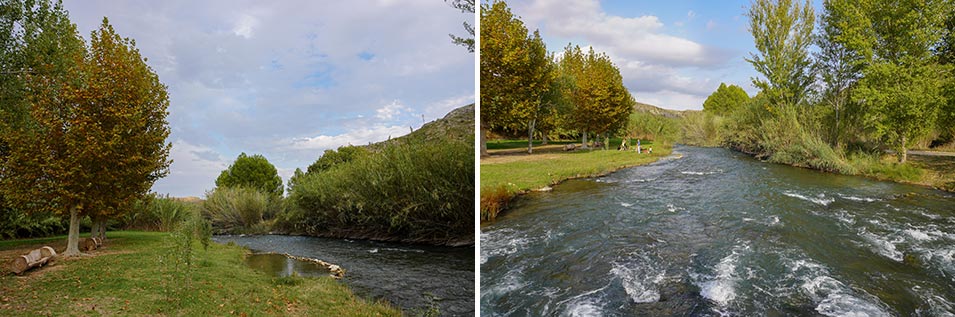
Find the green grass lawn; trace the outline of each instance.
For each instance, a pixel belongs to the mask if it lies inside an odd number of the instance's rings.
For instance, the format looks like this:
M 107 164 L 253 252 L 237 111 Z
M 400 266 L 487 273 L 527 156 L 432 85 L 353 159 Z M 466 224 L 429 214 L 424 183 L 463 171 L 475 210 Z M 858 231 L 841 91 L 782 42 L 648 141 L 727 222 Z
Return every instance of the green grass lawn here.
M 527 147 L 528 143 L 527 139 L 520 140 L 508 139 L 500 139 L 498 140 L 488 140 L 486 144 L 488 150 L 506 149 L 525 148 Z M 549 140 L 548 144 L 563 144 L 580 143 L 580 140 Z M 614 149 L 621 144 L 622 139 L 618 137 L 610 138 L 610 143 L 609 141 L 610 148 Z M 541 140 L 533 140 L 533 146 L 540 146 L 542 142 Z M 630 139 L 631 146 L 635 146 L 637 141 L 636 139 Z M 652 144 L 652 141 L 643 140 L 641 144 L 648 142 Z M 599 141 L 603 141 L 602 137 Z
M 381 303 L 372 303 L 358 298 L 343 284 L 331 278 L 306 278 L 298 277 L 274 278 L 247 266 L 242 259 L 249 251 L 239 246 L 212 244 L 205 250 L 196 242 L 193 247 L 196 256 L 191 270 L 182 269 L 184 264 L 176 261 L 174 244 L 168 233 L 146 232 L 108 232 L 108 240 L 104 248 L 91 252 L 93 256 L 59 259 L 52 265 L 17 276 L 5 272 L 0 278 L 0 316 L 72 315 L 167 315 L 182 316 L 233 315 L 246 316 L 279 315 L 336 316 L 399 316 L 400 310 Z M 5 264 L 14 256 L 41 244 L 50 243 L 64 245 L 65 236 L 41 239 L 0 241 L 0 250 Z
M 485 158 L 481 160 L 481 202 L 482 220 L 489 220 L 494 218 L 498 212 L 505 209 L 508 201 L 520 193 L 556 184 L 568 179 L 603 175 L 621 168 L 651 163 L 671 153 L 671 147 L 657 146 L 652 154 L 638 154 L 632 151 L 602 150 L 582 150 L 570 152 L 527 155 L 520 155 Z M 645 146 L 653 146 L 652 143 L 646 142 Z

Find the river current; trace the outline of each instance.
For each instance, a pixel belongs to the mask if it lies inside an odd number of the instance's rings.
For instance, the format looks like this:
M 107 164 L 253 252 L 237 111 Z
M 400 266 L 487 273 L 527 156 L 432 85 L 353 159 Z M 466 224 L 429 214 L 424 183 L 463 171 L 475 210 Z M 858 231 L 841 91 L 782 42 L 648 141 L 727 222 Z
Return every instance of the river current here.
M 551 192 L 533 194 L 521 199 L 497 221 L 482 227 L 480 260 L 482 316 L 586 316 L 679 315 L 706 316 L 732 315 L 751 316 L 807 315 L 812 316 L 955 316 L 955 195 L 922 187 L 833 174 L 761 162 L 725 149 L 676 146 L 671 157 L 647 166 L 625 169 L 601 178 L 566 181 Z
M 357 295 L 367 298 L 384 300 L 397 306 L 410 316 L 427 311 L 432 305 L 436 306 L 441 316 L 474 316 L 474 247 L 445 247 L 378 242 L 362 240 L 338 239 L 298 236 L 266 235 L 245 236 L 214 236 L 214 241 L 221 243 L 233 242 L 259 252 L 269 252 L 286 253 L 297 256 L 319 259 L 340 266 L 347 271 L 343 280 Z M 328 275 L 327 270 L 313 270 L 315 275 Z M 310 271 L 303 271 L 297 274 L 308 276 Z

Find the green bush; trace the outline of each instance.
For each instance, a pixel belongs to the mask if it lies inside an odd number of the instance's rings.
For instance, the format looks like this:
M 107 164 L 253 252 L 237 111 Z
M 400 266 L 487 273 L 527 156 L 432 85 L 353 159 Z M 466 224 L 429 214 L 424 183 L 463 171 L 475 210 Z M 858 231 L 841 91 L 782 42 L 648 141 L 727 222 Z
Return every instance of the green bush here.
M 143 198 L 138 200 L 132 204 L 128 213 L 116 220 L 120 226 L 130 229 L 165 231 L 173 231 L 177 225 L 184 220 L 187 213 L 196 209 L 196 204 L 171 197 L 154 194 L 150 194 Z
M 220 187 L 206 195 L 206 199 L 202 204 L 202 214 L 211 221 L 213 227 L 218 234 L 239 233 L 252 233 L 263 232 L 267 230 L 263 223 L 263 216 L 269 207 L 269 199 L 267 194 L 252 188 L 242 187 Z
M 427 141 L 410 139 L 391 142 L 374 152 L 334 166 L 319 173 L 308 173 L 301 176 L 289 191 L 290 206 L 282 225 L 309 234 L 351 233 L 378 238 L 393 238 L 434 241 L 449 240 L 473 236 L 474 176 L 474 155 L 472 142 L 442 139 Z

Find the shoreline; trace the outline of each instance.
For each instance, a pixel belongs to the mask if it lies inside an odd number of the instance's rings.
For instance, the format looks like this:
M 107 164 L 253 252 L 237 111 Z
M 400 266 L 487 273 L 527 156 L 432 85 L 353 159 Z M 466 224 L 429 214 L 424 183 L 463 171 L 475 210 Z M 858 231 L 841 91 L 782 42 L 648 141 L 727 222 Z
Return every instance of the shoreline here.
M 518 188 L 512 191 L 508 191 L 505 187 L 511 186 L 518 187 L 510 182 L 503 185 L 496 185 L 481 186 L 481 217 L 479 225 L 494 222 L 497 216 L 505 212 L 509 209 L 508 205 L 520 197 L 533 192 L 544 192 L 551 191 L 553 186 L 557 186 L 566 181 L 575 179 L 592 178 L 605 176 L 623 169 L 647 165 L 654 163 L 666 158 L 674 155 L 672 152 L 672 146 L 668 146 L 657 153 L 651 154 L 640 159 L 650 159 L 645 161 L 640 161 L 622 165 L 618 165 L 602 168 L 595 172 L 577 172 L 572 175 L 565 176 L 552 180 L 545 185 L 541 186 L 534 186 L 531 188 Z M 589 153 L 605 151 L 613 153 L 617 153 L 620 151 L 608 150 L 590 150 Z M 505 164 L 507 163 L 492 163 L 487 165 Z M 677 158 L 682 158 L 682 154 L 677 154 Z M 568 153 L 563 153 L 559 155 L 568 155 Z M 484 165 L 482 162 L 482 170 Z

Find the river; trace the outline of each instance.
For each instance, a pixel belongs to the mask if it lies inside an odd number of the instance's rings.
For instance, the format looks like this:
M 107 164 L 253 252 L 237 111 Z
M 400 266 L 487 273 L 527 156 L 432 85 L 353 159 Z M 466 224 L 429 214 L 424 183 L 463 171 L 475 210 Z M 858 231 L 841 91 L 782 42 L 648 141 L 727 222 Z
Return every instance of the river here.
M 268 235 L 250 235 L 246 236 L 214 236 L 214 241 L 221 243 L 233 242 L 256 251 L 284 253 L 318 259 L 343 267 L 347 272 L 343 281 L 357 294 L 365 298 L 387 300 L 408 313 L 425 311 L 432 303 L 437 305 L 441 316 L 474 316 L 474 247 L 445 247 L 389 243 L 360 240 L 338 239 L 298 236 Z M 319 275 L 328 275 L 327 271 L 321 271 Z
M 481 229 L 481 314 L 488 316 L 586 316 L 679 315 L 704 316 L 732 315 L 751 316 L 805 315 L 816 316 L 886 316 L 893 315 L 948 316 L 955 314 L 955 195 L 926 188 L 765 163 L 726 149 L 676 146 L 671 157 L 646 166 L 625 169 L 601 178 L 566 181 L 551 192 L 531 194 L 515 203 L 512 210 Z

